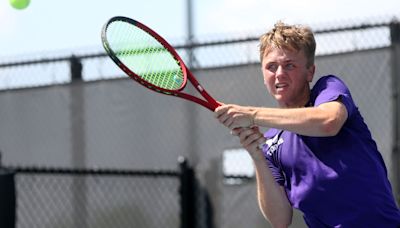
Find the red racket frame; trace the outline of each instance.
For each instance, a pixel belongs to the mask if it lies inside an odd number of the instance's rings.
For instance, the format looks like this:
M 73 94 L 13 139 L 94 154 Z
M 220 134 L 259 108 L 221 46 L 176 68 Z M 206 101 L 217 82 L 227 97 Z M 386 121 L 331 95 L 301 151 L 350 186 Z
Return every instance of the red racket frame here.
M 201 105 L 207 108 L 213 112 L 220 104 L 212 97 L 208 93 L 200 84 L 195 77 L 186 66 L 181 58 L 176 51 L 167 41 L 154 31 L 145 25 L 133 19 L 121 16 L 117 16 L 110 19 L 104 26 L 101 34 L 103 45 L 107 53 L 116 64 L 121 69 L 132 79 L 138 82 L 147 88 L 159 93 L 172 96 L 176 96 L 196 103 Z M 176 90 L 170 90 L 158 87 L 144 80 L 138 75 L 131 70 L 123 63 L 118 58 L 113 50 L 111 49 L 107 40 L 106 32 L 109 24 L 113 23 L 115 21 L 123 21 L 128 23 L 139 28 L 147 33 L 153 37 L 163 45 L 172 55 L 177 61 L 182 69 L 183 75 L 183 80 L 182 84 L 180 88 Z M 181 91 L 185 88 L 188 78 L 193 86 L 206 100 L 200 98 Z

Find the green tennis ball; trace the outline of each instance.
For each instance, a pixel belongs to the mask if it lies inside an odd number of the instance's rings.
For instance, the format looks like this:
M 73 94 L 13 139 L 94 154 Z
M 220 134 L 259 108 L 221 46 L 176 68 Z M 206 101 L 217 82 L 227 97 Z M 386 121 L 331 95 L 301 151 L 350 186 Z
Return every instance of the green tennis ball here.
M 182 78 L 177 75 L 174 75 L 173 80 L 174 78 L 174 80 L 177 84 L 181 84 L 182 82 Z
M 19 10 L 27 8 L 30 3 L 30 0 L 9 0 L 12 7 L 16 8 L 14 9 L 19 9 Z

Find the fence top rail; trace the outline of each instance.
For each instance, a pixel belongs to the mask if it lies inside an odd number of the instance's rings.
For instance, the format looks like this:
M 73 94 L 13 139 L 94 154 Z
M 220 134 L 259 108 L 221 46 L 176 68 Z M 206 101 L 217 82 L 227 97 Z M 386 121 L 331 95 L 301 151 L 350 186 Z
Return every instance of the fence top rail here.
M 32 175 L 40 174 L 44 174 L 73 175 L 102 175 L 131 176 L 136 176 L 157 177 L 161 177 L 159 176 L 168 177 L 177 177 L 181 175 L 179 171 L 175 170 L 140 170 L 118 169 L 91 169 L 69 168 L 64 168 L 42 167 L 19 167 L 8 166 L 6 167 L 1 167 L 4 169 L 9 170 L 17 174 L 34 174 Z
M 43 58 L 22 61 L 6 62 L 0 63 L 0 68 L 17 66 L 37 64 L 57 62 L 62 62 L 69 61 L 74 58 L 81 59 L 86 59 L 106 57 L 107 55 L 104 51 L 99 53 L 85 54 L 68 56 Z M 210 41 L 206 42 L 198 42 L 194 41 L 186 44 L 174 45 L 175 49 L 189 49 L 205 47 L 211 46 L 226 45 L 238 43 L 254 42 L 259 40 L 259 38 L 255 36 L 249 36 L 249 37 L 233 39 L 219 40 Z M 317 29 L 313 32 L 316 34 L 332 33 L 349 31 L 362 30 L 380 27 L 388 27 L 394 24 L 400 23 L 397 19 L 393 19 L 389 22 L 371 23 L 365 23 L 357 25 L 347 26 L 339 26 L 334 28 L 324 29 Z

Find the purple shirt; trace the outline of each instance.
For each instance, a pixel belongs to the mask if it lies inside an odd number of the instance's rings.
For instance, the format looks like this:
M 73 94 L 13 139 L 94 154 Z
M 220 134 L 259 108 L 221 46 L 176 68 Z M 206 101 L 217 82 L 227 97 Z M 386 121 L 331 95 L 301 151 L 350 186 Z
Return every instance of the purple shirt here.
M 289 200 L 293 207 L 303 212 L 305 222 L 310 227 L 371 227 L 400 228 L 400 212 L 395 203 L 384 162 L 368 129 L 345 84 L 339 78 L 330 75 L 320 78 L 312 89 L 310 99 L 310 106 L 317 106 L 324 103 L 340 99 L 347 109 L 348 118 L 338 135 L 331 137 L 310 137 L 276 129 L 269 129 L 265 134 L 267 141 L 263 147 L 263 151 L 273 175 L 278 183 L 285 188 Z

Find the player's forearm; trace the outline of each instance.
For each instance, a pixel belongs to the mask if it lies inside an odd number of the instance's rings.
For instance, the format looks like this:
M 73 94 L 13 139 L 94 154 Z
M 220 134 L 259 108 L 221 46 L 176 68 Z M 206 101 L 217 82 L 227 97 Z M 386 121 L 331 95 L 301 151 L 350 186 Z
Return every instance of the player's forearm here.
M 296 108 L 292 109 L 276 108 L 258 108 L 258 109 L 254 116 L 254 124 L 260 126 L 276 128 L 291 131 L 302 135 L 313 136 L 329 136 L 336 135 L 344 123 L 343 117 L 339 116 L 340 114 L 330 110 L 326 110 L 320 107 L 312 107 L 308 108 Z
M 265 218 L 271 223 L 273 227 L 287 227 L 291 224 L 292 216 L 292 209 L 290 204 L 284 192 L 283 188 L 276 183 L 269 168 L 266 165 L 265 159 L 255 159 L 253 158 L 256 170 L 257 188 L 257 192 L 259 205 L 262 212 Z

